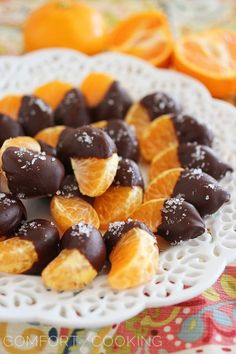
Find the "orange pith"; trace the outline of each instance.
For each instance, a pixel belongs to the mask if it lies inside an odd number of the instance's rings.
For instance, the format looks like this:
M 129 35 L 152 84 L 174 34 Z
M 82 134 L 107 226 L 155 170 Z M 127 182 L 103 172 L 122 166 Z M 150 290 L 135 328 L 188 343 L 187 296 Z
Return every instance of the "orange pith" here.
M 55 109 L 62 100 L 67 92 L 71 90 L 73 87 L 71 84 L 56 80 L 47 83 L 37 88 L 34 92 L 34 94 L 42 99 L 50 106 L 54 109 Z
M 114 80 L 115 79 L 111 76 L 105 73 L 99 72 L 92 72 L 84 79 L 81 85 L 81 90 L 85 97 L 89 106 L 92 107 L 96 106 L 97 104 L 101 102 L 108 90 Z
M 43 142 L 53 147 L 56 147 L 61 133 L 67 127 L 63 126 L 56 126 L 52 127 L 46 128 L 37 133 L 34 138 Z
M 145 196 L 144 197 L 145 201 L 150 201 L 148 200 L 163 198 L 167 198 L 171 197 L 172 194 L 175 186 L 183 170 L 182 168 L 175 168 L 163 172 L 150 182 L 145 192 Z
M 145 231 L 137 228 L 133 228 L 123 236 L 110 254 L 111 269 L 108 275 L 108 281 L 112 288 L 117 289 L 126 289 L 140 285 L 150 280 L 156 273 L 158 269 L 158 256 L 159 254 L 155 239 Z
M 171 54 L 173 46 L 172 36 L 166 17 L 161 11 L 143 11 L 130 16 L 118 24 L 111 33 L 110 40 L 110 45 L 112 50 L 119 51 L 128 54 L 134 55 L 148 61 L 154 65 L 159 66 L 164 66 L 167 64 Z
M 16 95 L 10 95 L 3 97 L 0 101 L 0 113 L 8 115 L 13 119 L 16 120 L 18 117 L 18 115 L 22 99 L 22 96 Z
M 88 203 L 82 199 L 78 197 L 74 197 L 68 198 L 61 196 L 54 196 L 51 201 L 50 208 L 51 214 L 61 233 L 65 232 L 68 228 L 82 221 L 86 223 L 90 224 L 99 229 L 99 219 L 97 214 L 93 207 Z
M 145 223 L 150 229 L 152 232 L 156 233 L 157 231 L 157 227 L 160 225 L 161 221 L 161 208 L 162 210 L 164 204 L 165 198 L 161 198 L 159 199 L 155 199 L 148 201 L 144 203 L 138 208 L 135 211 L 131 216 L 132 219 L 141 221 Z
M 111 157 L 105 159 L 91 158 L 81 159 L 71 158 L 72 167 L 80 190 L 82 194 L 94 197 L 101 195 L 109 188 L 113 181 L 117 170 L 118 164 L 118 156 L 115 152 Z
M 161 173 L 169 169 L 181 167 L 181 164 L 179 160 L 178 153 L 178 147 L 177 145 L 173 145 L 163 150 L 154 157 L 151 163 L 149 172 L 149 176 L 150 180 L 154 179 L 156 177 Z
M 105 193 L 95 199 L 94 207 L 99 217 L 100 221 L 100 228 L 105 229 L 109 223 L 119 220 L 120 221 L 126 221 L 136 208 L 137 208 L 141 205 L 143 198 L 143 191 L 141 187 L 135 187 L 111 186 Z M 115 202 L 115 207 L 113 206 Z
M 184 36 L 176 42 L 174 53 L 174 64 L 177 69 L 195 77 L 204 83 L 213 95 L 214 96 L 222 98 L 236 93 L 236 33 L 221 29 L 215 29 L 203 33 Z
M 135 128 L 137 139 L 138 137 L 139 141 L 146 127 L 151 123 L 150 120 L 149 116 L 146 110 L 138 103 L 134 103 L 129 110 L 126 115 L 125 119 L 127 123 Z
M 170 115 L 164 115 L 154 120 L 151 124 L 149 124 L 146 129 L 145 129 L 140 141 L 140 146 L 142 155 L 146 161 L 151 161 L 154 157 L 154 156 L 162 150 L 172 145 L 176 145 L 178 142 L 174 126 Z

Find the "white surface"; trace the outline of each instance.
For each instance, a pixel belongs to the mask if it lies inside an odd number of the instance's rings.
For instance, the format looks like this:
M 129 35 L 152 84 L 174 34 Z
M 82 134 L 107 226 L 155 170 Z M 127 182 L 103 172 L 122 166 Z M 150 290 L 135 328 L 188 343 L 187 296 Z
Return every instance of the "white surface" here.
M 223 271 L 225 266 L 236 257 L 236 176 L 232 175 L 225 178 L 222 184 L 232 195 L 231 202 L 226 205 L 216 214 L 207 220 L 207 225 L 210 233 L 172 248 L 161 254 L 159 274 L 148 284 L 131 290 L 116 292 L 110 289 L 106 280 L 106 276 L 100 276 L 86 289 L 75 294 L 71 293 L 56 293 L 45 289 L 41 282 L 41 277 L 0 275 L 0 321 L 37 321 L 43 323 L 73 327 L 97 327 L 120 322 L 133 316 L 146 308 L 172 305 L 196 296 L 212 285 Z M 192 114 L 202 121 L 206 122 L 215 134 L 215 148 L 223 160 L 230 163 L 236 168 L 236 110 L 228 104 L 216 100 L 212 100 L 208 92 L 202 85 L 191 79 L 172 71 L 158 70 L 154 69 L 147 64 L 131 57 L 114 54 L 103 54 L 92 58 L 88 58 L 73 51 L 57 50 L 48 50 L 30 54 L 20 58 L 6 57 L 0 58 L 0 97 L 10 93 L 30 93 L 39 85 L 54 79 L 59 79 L 78 85 L 86 74 L 92 70 L 109 72 L 118 78 L 127 88 L 135 100 L 148 93 L 158 90 L 166 92 L 181 102 L 186 113 Z M 35 205 L 36 213 L 42 213 L 42 203 Z

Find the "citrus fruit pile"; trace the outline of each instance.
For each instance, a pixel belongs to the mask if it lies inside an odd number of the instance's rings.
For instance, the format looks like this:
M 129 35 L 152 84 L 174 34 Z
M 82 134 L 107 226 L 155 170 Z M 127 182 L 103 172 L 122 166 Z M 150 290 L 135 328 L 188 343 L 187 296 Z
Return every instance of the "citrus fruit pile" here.
M 90 283 L 105 267 L 108 272 L 108 282 L 113 289 L 125 289 L 140 285 L 150 280 L 157 273 L 159 252 L 171 246 L 199 236 L 205 232 L 204 218 L 214 213 L 231 198 L 229 194 L 217 182 L 233 169 L 229 165 L 221 161 L 212 149 L 213 134 L 206 126 L 191 116 L 182 113 L 181 104 L 164 92 L 152 92 L 136 102 L 117 79 L 105 73 L 92 73 L 85 77 L 79 88 L 65 82 L 55 81 L 49 82 L 38 88 L 33 93 L 19 96 L 6 96 L 0 100 L 0 123 L 2 127 L 0 138 L 0 230 L 1 234 L 0 249 L 0 271 L 17 274 L 28 274 L 41 275 L 46 287 L 59 291 L 80 289 Z M 50 205 L 51 217 L 53 221 L 38 219 L 27 221 L 27 211 L 21 201 L 29 198 L 45 198 Z M 139 163 L 145 161 L 149 169 L 149 184 L 145 186 Z
M 139 57 L 158 67 L 166 67 L 171 66 L 198 79 L 204 83 L 214 97 L 224 98 L 236 94 L 236 33 L 222 29 L 211 30 L 203 33 L 188 34 L 174 40 L 168 20 L 164 13 L 155 9 L 135 13 L 122 20 L 110 28 L 106 23 L 106 19 L 98 12 L 87 4 L 74 0 L 55 0 L 44 5 L 35 11 L 29 16 L 24 25 L 24 36 L 25 50 L 30 51 L 44 48 L 59 47 L 75 49 L 90 55 L 109 50 Z M 50 97 L 45 98 L 46 102 L 55 107 L 64 93 L 69 89 L 68 84 L 56 82 L 58 98 L 54 97 L 53 85 L 49 84 L 48 90 L 52 89 Z M 98 101 L 109 83 L 100 72 L 95 83 L 100 87 L 89 102 L 92 106 Z M 7 101 L 12 104 L 12 110 L 13 116 L 18 103 L 18 98 L 14 97 Z M 88 91 L 91 83 L 89 77 L 84 86 L 84 91 Z

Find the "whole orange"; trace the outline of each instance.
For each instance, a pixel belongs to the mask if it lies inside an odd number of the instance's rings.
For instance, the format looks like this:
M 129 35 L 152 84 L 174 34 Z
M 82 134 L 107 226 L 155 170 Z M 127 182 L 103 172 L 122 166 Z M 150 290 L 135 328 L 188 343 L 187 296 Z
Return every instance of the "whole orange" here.
M 61 47 L 70 48 L 81 51 L 87 54 L 94 54 L 105 49 L 106 45 L 106 28 L 104 20 L 101 14 L 91 7 L 84 3 L 73 0 L 54 0 L 41 7 L 35 11 L 29 16 L 24 25 L 24 37 L 25 51 L 31 51 L 43 48 L 54 47 Z

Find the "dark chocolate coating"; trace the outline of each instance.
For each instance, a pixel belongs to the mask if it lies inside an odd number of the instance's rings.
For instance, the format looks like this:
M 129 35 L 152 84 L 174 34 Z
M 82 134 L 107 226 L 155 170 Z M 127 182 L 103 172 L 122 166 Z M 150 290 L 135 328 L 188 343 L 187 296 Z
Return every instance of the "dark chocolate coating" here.
M 66 197 L 64 198 L 69 198 L 78 197 L 84 200 L 92 205 L 94 201 L 95 198 L 84 195 L 80 192 L 78 184 L 74 175 L 66 175 L 61 185 L 59 190 L 56 193 L 56 195 Z
M 16 228 L 25 220 L 26 220 L 27 216 L 25 208 L 21 201 L 17 198 L 9 194 L 1 193 L 0 194 L 0 235 L 3 236 L 8 235 L 15 231 Z
M 47 220 L 41 219 L 35 219 L 27 222 L 22 225 L 16 234 L 19 237 L 23 240 L 31 241 L 33 243 L 36 252 L 38 256 L 38 260 L 33 264 L 31 268 L 24 272 L 26 274 L 39 275 L 46 266 L 58 255 L 59 251 L 59 243 L 60 237 L 57 229 L 53 222 Z
M 139 147 L 137 139 L 135 133 L 135 131 L 132 126 L 130 126 L 125 122 L 121 120 L 109 120 L 107 123 L 106 127 L 104 129 L 109 136 L 111 137 L 115 144 L 117 148 L 117 151 L 118 155 L 124 158 L 128 158 L 138 162 L 140 155 Z
M 13 120 L 13 119 L 6 115 L 0 113 L 0 146 L 2 146 L 2 145 L 6 139 L 25 135 L 21 126 L 18 121 Z
M 94 121 L 106 120 L 119 119 L 124 119 L 125 116 L 132 103 L 132 100 L 128 93 L 121 85 L 118 81 L 114 81 L 109 88 L 107 92 L 100 103 L 94 108 L 91 111 Z
M 199 236 L 205 232 L 205 227 L 204 222 L 195 207 L 191 204 L 187 202 L 182 198 L 173 198 L 167 199 L 164 203 L 164 207 L 161 211 L 162 220 L 157 230 L 157 234 L 161 236 L 171 243 L 171 244 L 175 244 L 185 240 L 192 239 Z
M 57 155 L 56 148 L 55 148 L 52 146 L 38 139 L 37 140 L 40 145 L 41 149 L 41 151 L 46 153 L 46 155 L 50 155 L 56 157 Z
M 106 245 L 107 253 L 109 255 L 120 239 L 133 228 L 138 228 L 145 231 L 151 235 L 151 236 L 155 237 L 155 236 L 147 226 L 142 222 L 135 220 L 129 220 L 126 222 L 115 222 L 110 224 L 108 229 L 104 235 L 103 237 Z
M 230 200 L 230 196 L 229 193 L 222 189 L 222 188 L 214 178 L 205 173 L 200 169 L 192 169 L 188 170 L 184 170 L 181 174 L 174 188 L 172 197 L 179 196 L 183 197 L 186 201 L 194 205 L 202 217 L 215 213 L 222 205 Z
M 115 178 L 114 177 L 113 185 L 120 186 L 131 187 L 138 186 L 144 189 L 144 183 L 142 175 L 138 165 L 133 161 L 129 159 L 120 159 L 119 162 L 118 167 Z
M 186 115 L 182 115 L 180 114 L 178 115 L 174 115 L 172 118 L 178 140 L 180 144 L 186 143 L 189 142 L 196 142 L 201 145 L 212 146 L 213 138 L 213 134 L 208 128 L 206 125 L 199 122 L 194 118 L 190 116 Z
M 104 241 L 102 235 L 99 230 L 92 226 L 81 222 L 81 223 L 74 225 L 65 232 L 61 240 L 61 249 L 76 249 L 80 251 L 87 259 L 94 269 L 98 272 L 102 269 L 105 263 L 106 257 L 106 250 Z
M 26 135 L 33 136 L 41 130 L 49 127 L 53 126 L 54 122 L 53 114 L 52 110 L 46 102 L 39 98 L 35 96 L 31 95 L 25 95 L 22 99 L 18 120 L 22 126 L 26 134 Z
M 55 110 L 54 115 L 56 125 L 63 125 L 76 128 L 79 127 L 90 124 L 90 118 L 83 94 L 79 90 L 74 88 L 66 93 L 63 99 L 60 103 Z
M 117 151 L 116 147 L 114 143 L 107 133 L 100 129 L 89 126 L 85 126 L 79 128 L 63 132 L 60 137 L 57 148 L 59 159 L 61 155 L 62 160 L 68 158 L 72 157 L 80 159 L 81 158 L 87 158 L 94 157 L 104 159 L 110 157 Z
M 178 153 L 179 161 L 181 162 L 181 166 L 185 168 L 201 168 L 204 172 L 208 174 L 217 180 L 219 180 L 224 177 L 227 172 L 232 172 L 233 170 L 231 166 L 219 160 L 219 159 L 215 152 L 210 147 L 202 145 L 198 145 L 197 143 L 185 143 L 187 144 L 182 144 L 178 146 Z
M 63 163 L 65 170 L 67 174 L 72 174 L 73 172 L 73 170 L 71 164 L 70 158 L 67 154 L 65 140 L 66 142 L 66 136 L 71 134 L 74 132 L 74 128 L 68 127 L 66 127 L 61 133 L 59 137 L 58 142 L 56 148 L 56 152 L 57 156 L 62 163 Z
M 22 198 L 42 197 L 52 195 L 56 193 L 60 186 L 64 177 L 64 168 L 61 162 L 53 156 L 46 155 L 45 153 L 36 153 L 30 150 L 21 149 L 14 147 L 10 147 L 5 150 L 2 157 L 3 165 L 3 170 L 6 175 L 10 192 Z
M 168 95 L 162 92 L 156 92 L 151 94 L 147 95 L 140 100 L 140 102 L 141 106 L 145 108 L 147 111 L 151 121 L 160 116 L 163 115 L 170 113 L 177 113 L 180 111 L 180 107 L 174 99 Z

